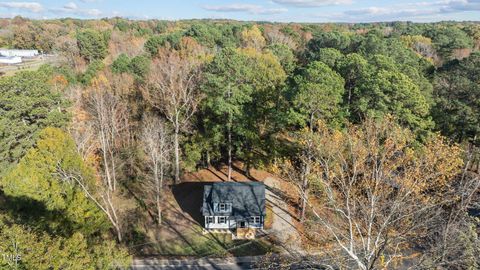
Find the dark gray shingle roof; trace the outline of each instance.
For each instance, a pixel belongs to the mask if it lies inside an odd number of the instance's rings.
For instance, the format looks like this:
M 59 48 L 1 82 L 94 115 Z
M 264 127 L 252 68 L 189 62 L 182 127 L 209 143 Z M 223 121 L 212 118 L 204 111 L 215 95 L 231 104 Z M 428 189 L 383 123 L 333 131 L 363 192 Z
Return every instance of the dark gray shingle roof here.
M 265 187 L 263 183 L 255 182 L 220 182 L 209 185 L 205 185 L 204 190 L 203 203 L 202 212 L 204 216 L 220 215 L 224 215 L 240 217 L 259 216 L 265 215 Z M 213 203 L 232 203 L 232 213 L 214 213 L 213 207 Z

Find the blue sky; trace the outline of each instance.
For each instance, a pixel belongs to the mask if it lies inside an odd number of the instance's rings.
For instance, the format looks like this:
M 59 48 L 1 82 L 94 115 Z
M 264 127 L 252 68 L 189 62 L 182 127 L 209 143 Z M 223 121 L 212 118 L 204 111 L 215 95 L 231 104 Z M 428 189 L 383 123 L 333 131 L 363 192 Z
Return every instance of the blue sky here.
M 224 18 L 242 20 L 250 20 L 292 22 L 361 22 L 407 20 L 421 22 L 425 22 L 445 20 L 480 20 L 480 0 L 387 0 L 383 1 L 363 0 L 260 0 L 256 1 L 224 0 L 138 0 L 134 1 L 106 0 L 74 0 L 68 1 L 39 0 L 35 1 L 0 1 L 0 17 L 12 17 L 18 15 L 33 18 L 58 18 L 63 17 L 86 18 L 97 18 L 119 16 L 135 19 L 148 19 L 152 18 L 172 20 L 198 18 Z

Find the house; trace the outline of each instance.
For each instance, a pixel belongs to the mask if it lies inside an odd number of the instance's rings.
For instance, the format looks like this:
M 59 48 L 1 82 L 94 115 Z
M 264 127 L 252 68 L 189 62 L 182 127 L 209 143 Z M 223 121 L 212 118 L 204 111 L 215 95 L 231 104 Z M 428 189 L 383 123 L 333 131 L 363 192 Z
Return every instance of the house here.
M 205 221 L 204 225 L 205 231 L 216 232 L 231 232 L 238 238 L 254 238 L 257 229 L 263 229 L 266 211 L 265 206 L 265 184 L 257 182 L 219 182 L 214 184 L 205 185 L 204 190 L 202 212 Z
M 39 55 L 39 51 L 37 50 L 32 50 L 14 49 L 6 49 L 0 48 L 0 54 L 1 56 L 12 57 L 34 57 Z

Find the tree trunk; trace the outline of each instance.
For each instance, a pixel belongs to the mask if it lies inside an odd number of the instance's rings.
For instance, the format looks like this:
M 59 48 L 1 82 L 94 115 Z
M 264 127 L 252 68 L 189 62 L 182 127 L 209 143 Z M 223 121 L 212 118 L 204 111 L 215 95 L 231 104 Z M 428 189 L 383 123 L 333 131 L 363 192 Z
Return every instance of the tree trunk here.
M 208 168 L 211 164 L 210 155 L 209 151 L 207 151 L 206 154 L 206 168 Z
M 249 160 L 247 160 L 245 164 L 245 175 L 249 178 L 251 178 L 251 172 L 250 174 L 251 166 L 251 161 Z
M 103 132 L 103 128 L 100 132 L 100 139 L 102 151 L 103 159 L 104 163 L 104 167 L 105 175 L 107 179 L 107 184 L 109 189 L 112 190 L 114 190 L 113 189 L 109 167 L 107 155 L 107 148 L 108 148 L 106 140 L 104 130 Z
M 312 112 L 310 115 L 310 122 L 309 129 L 310 127 L 310 132 L 314 131 L 313 130 L 314 122 L 313 124 L 314 118 L 314 114 L 316 113 Z
M 162 208 L 160 202 L 162 198 L 163 191 L 164 173 L 164 165 L 163 161 L 165 160 L 162 160 L 160 166 L 160 176 L 159 191 L 157 201 L 158 222 L 159 226 L 160 225 L 162 221 Z
M 175 160 L 175 184 L 178 184 L 179 182 L 180 169 L 179 152 L 179 131 L 178 122 L 175 127 L 174 142 Z
M 161 223 L 161 203 L 160 205 L 161 199 L 161 182 L 159 178 L 158 169 L 158 168 L 157 164 L 154 164 L 154 168 L 155 186 L 155 194 L 157 213 L 157 224 L 160 225 Z M 163 165 L 161 161 L 160 163 L 160 178 L 164 177 L 163 176 Z
M 305 220 L 305 218 L 308 196 L 307 192 L 308 184 L 308 176 L 310 172 L 310 166 L 308 163 L 303 166 L 305 166 L 305 170 L 303 176 L 302 175 L 303 180 L 302 185 L 302 198 L 301 215 L 300 220 L 302 224 Z
M 120 228 L 119 229 L 118 225 L 116 225 L 114 226 L 117 234 L 117 238 L 119 242 L 122 242 L 123 238 L 122 240 L 122 234 Z
M 232 130 L 231 132 L 232 126 L 232 116 L 230 111 L 228 114 L 228 158 L 228 181 L 231 181 L 232 167 Z M 231 97 L 231 89 L 229 85 L 228 90 L 228 99 L 232 98 Z
M 229 124 L 228 131 L 228 181 L 231 181 L 232 167 L 232 143 L 231 132 L 231 128 Z
M 116 184 L 117 186 L 116 179 L 116 169 L 114 155 L 113 150 L 110 151 L 110 156 L 112 168 L 112 177 L 113 187 L 113 191 L 117 190 L 116 189 Z

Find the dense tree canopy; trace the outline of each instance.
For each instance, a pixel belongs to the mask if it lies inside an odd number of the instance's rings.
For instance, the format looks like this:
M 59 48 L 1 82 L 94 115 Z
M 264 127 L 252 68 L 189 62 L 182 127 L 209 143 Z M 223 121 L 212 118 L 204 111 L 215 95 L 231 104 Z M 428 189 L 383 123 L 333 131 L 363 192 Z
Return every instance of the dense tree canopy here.
M 436 104 L 434 108 L 434 118 L 439 128 L 444 134 L 452 137 L 461 142 L 466 139 L 480 138 L 480 85 L 478 80 L 480 72 L 480 53 L 474 53 L 469 57 L 459 61 L 454 61 L 448 64 L 443 68 L 439 70 L 434 82 L 435 88 L 435 98 Z
M 47 126 L 58 127 L 65 126 L 69 118 L 65 110 L 67 103 L 60 93 L 53 91 L 50 82 L 50 78 L 53 74 L 52 70 L 48 68 L 44 68 L 36 72 L 22 72 L 12 77 L 5 77 L 0 79 L 0 174 L 1 176 L 11 163 L 18 161 L 34 143 L 40 131 Z
M 411 23 L 405 22 L 338 24 L 243 22 L 224 20 L 130 20 L 116 17 L 97 20 L 33 20 L 17 17 L 13 19 L 0 19 L 0 46 L 11 48 L 37 49 L 53 54 L 38 60 L 53 59 L 52 64 L 40 67 L 8 67 L 0 79 L 0 251 L 14 252 L 19 247 L 23 256 L 18 269 L 106 269 L 125 268 L 130 260 L 126 252 L 140 256 L 150 252 L 163 252 L 173 256 L 177 249 L 164 248 L 163 232 L 177 227 L 180 214 L 169 212 L 183 179 L 205 167 L 209 170 L 228 168 L 227 180 L 235 180 L 231 171 L 253 177 L 260 170 L 275 174 L 281 183 L 274 191 L 283 193 L 289 204 L 285 210 L 297 215 L 305 246 L 322 249 L 336 268 L 384 269 L 398 258 L 419 251 L 423 256 L 409 259 L 425 268 L 474 269 L 478 267 L 478 222 L 472 215 L 480 205 L 476 205 L 480 166 L 480 87 L 480 25 L 474 22 Z M 12 264 L 0 257 L 0 269 Z M 195 235 L 202 224 L 192 223 Z M 189 242 L 188 249 L 204 253 Z
M 107 46 L 108 42 L 107 35 L 104 33 L 89 29 L 77 33 L 77 41 L 80 55 L 84 58 L 89 61 L 98 60 L 102 60 L 107 54 Z
M 294 77 L 298 88 L 293 99 L 293 103 L 296 108 L 299 108 L 300 112 L 303 116 L 304 120 L 308 122 L 311 126 L 320 118 L 329 122 L 339 117 L 340 110 L 341 110 L 340 106 L 344 92 L 344 86 L 345 82 L 341 76 L 331 69 L 326 64 L 317 61 L 309 64 L 298 77 Z
M 431 123 L 428 119 L 429 107 L 424 97 L 415 83 L 405 75 L 385 70 L 380 70 L 374 77 L 364 82 L 354 90 L 357 99 L 352 103 L 352 116 L 360 119 L 367 116 L 372 117 L 383 116 L 387 114 L 402 115 L 402 119 L 400 121 L 416 131 L 421 130 L 426 130 L 430 127 Z
M 285 79 L 285 73 L 275 56 L 270 53 L 261 53 L 251 49 L 239 50 L 227 48 L 217 55 L 207 69 L 205 76 L 205 82 L 202 87 L 207 97 L 204 102 L 203 121 L 210 138 L 212 144 L 222 146 L 227 136 L 225 128 L 230 129 L 233 134 L 233 142 L 239 155 L 245 157 L 246 152 L 241 149 L 249 149 L 261 143 L 261 138 L 270 133 L 273 126 L 271 121 L 278 117 L 277 112 L 277 101 L 281 96 L 281 85 Z
M 87 239 L 80 233 L 75 233 L 70 237 L 53 237 L 46 233 L 36 232 L 28 229 L 24 226 L 12 224 L 9 220 L 0 215 L 0 247 L 5 254 L 12 254 L 20 257 L 9 259 L 4 259 L 0 261 L 0 267 L 7 269 L 70 269 L 98 269 L 107 270 L 129 266 L 129 260 L 125 250 L 118 250 L 115 246 L 115 242 L 109 241 L 98 243 L 92 247 L 89 244 Z
M 62 231 L 80 231 L 85 234 L 91 234 L 105 228 L 106 220 L 97 208 L 83 193 L 72 179 L 66 179 L 62 172 L 75 172 L 92 185 L 95 180 L 92 170 L 84 164 L 76 149 L 75 144 L 71 137 L 59 129 L 47 128 L 40 132 L 35 147 L 29 150 L 16 167 L 5 176 L 0 182 L 3 190 L 8 197 L 24 198 L 44 204 L 46 211 L 61 213 L 58 217 L 64 221 L 62 225 L 58 224 L 47 224 L 47 226 L 60 226 L 52 229 Z M 70 228 L 66 226 L 66 222 L 71 224 Z

